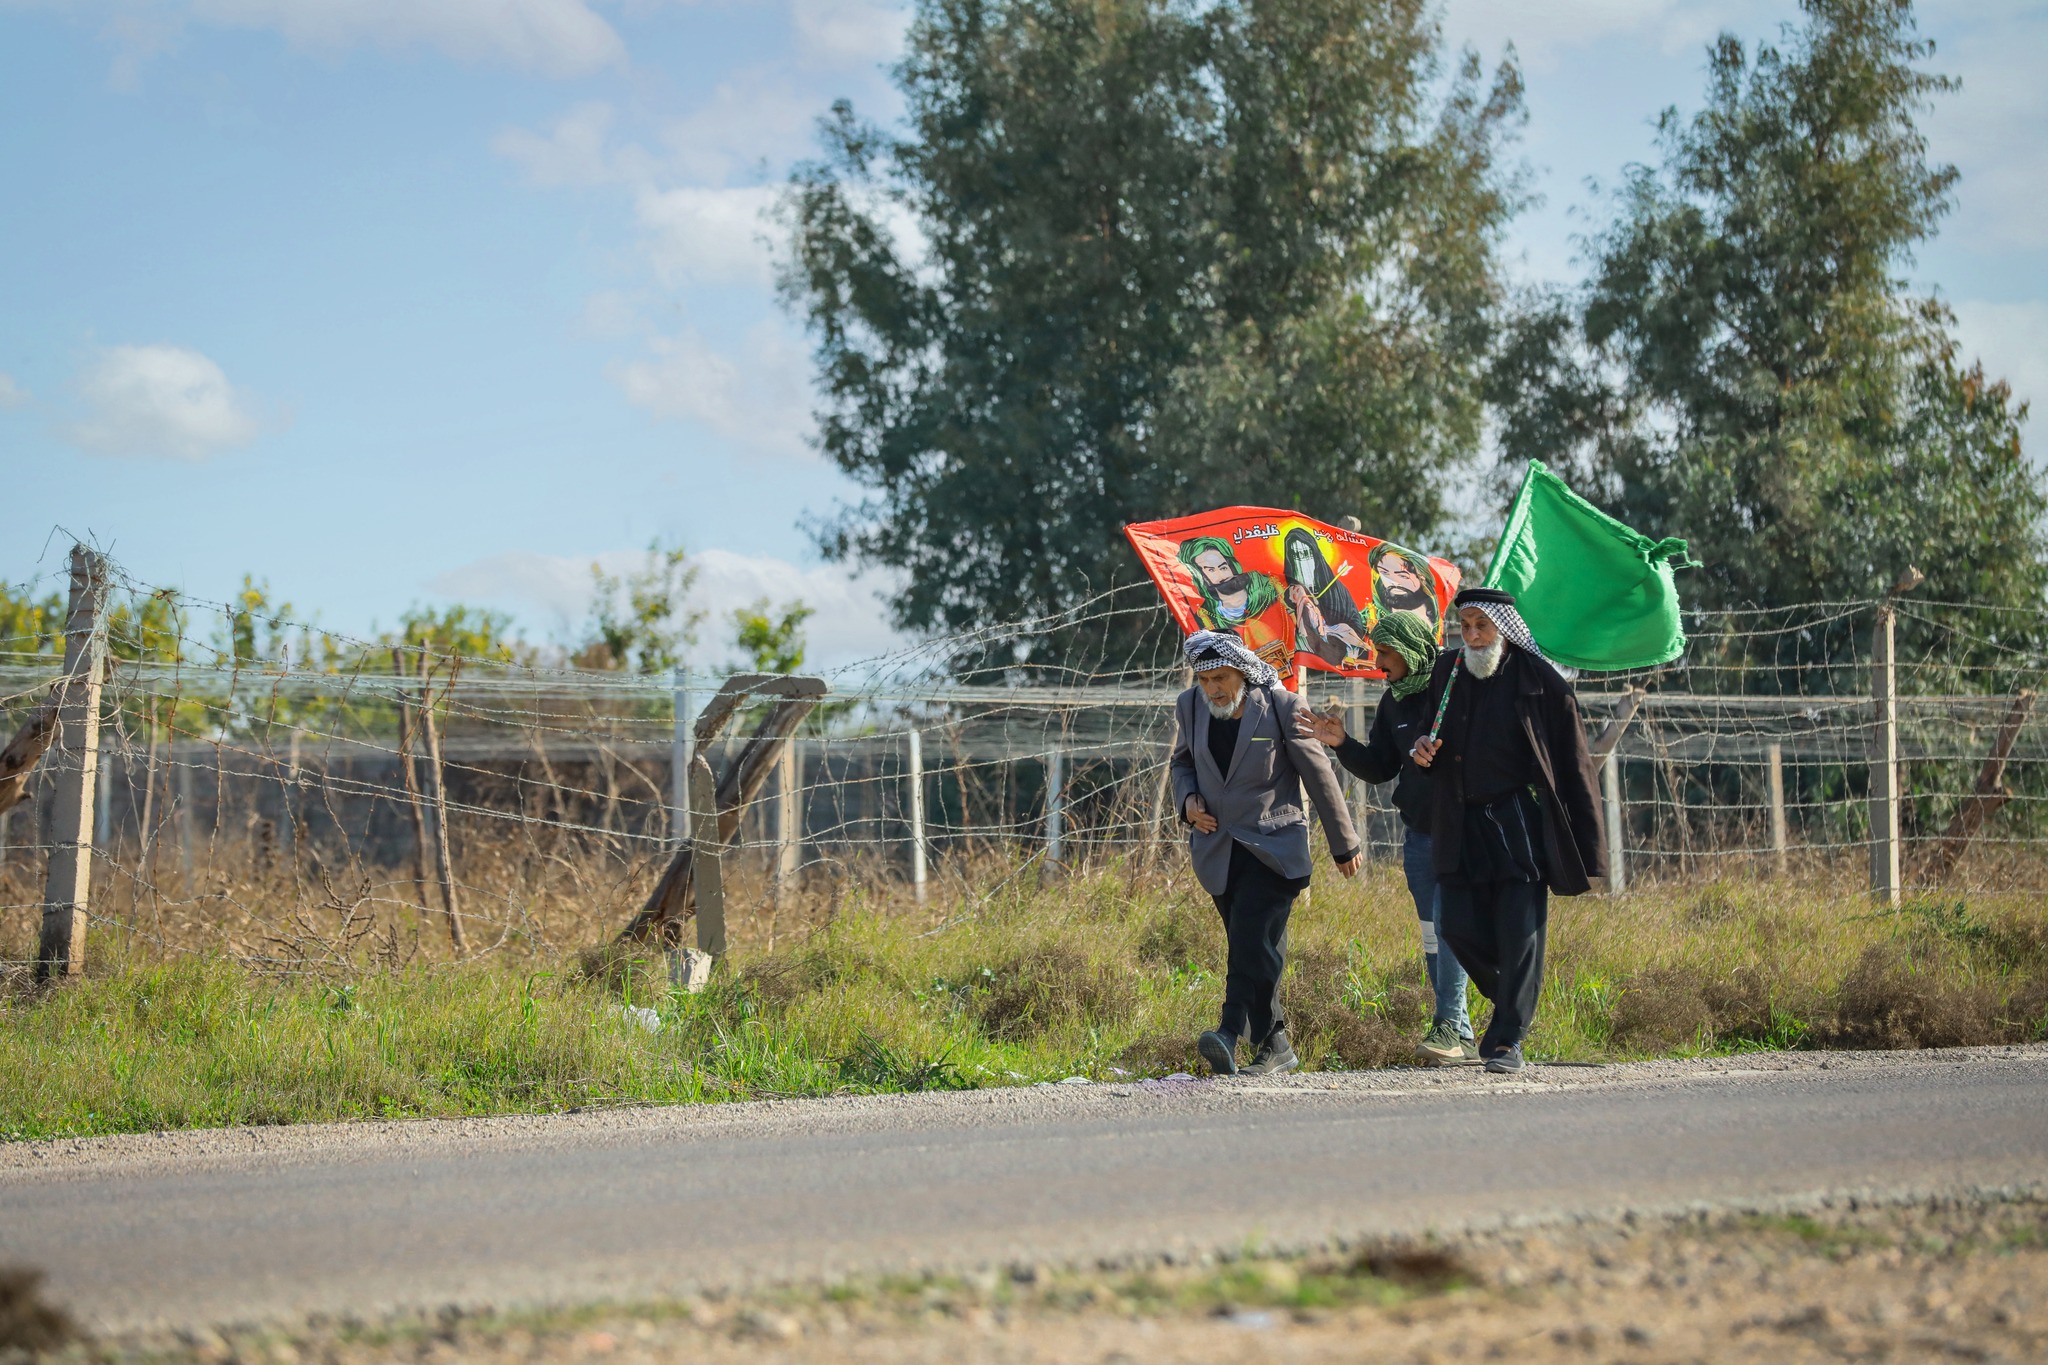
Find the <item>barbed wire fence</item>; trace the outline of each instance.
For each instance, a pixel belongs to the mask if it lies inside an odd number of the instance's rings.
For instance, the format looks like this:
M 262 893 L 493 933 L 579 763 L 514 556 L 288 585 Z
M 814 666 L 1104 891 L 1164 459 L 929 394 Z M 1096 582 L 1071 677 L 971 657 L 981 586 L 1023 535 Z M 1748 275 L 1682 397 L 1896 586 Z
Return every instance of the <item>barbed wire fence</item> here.
M 45 715 L 57 733 L 0 819 L 0 959 L 16 974 L 49 957 L 51 907 L 70 894 L 101 952 L 145 960 L 211 952 L 277 972 L 327 973 L 509 953 L 561 955 L 607 941 L 631 917 L 687 832 L 688 725 L 722 680 L 706 670 L 651 676 L 514 665 L 346 637 L 169 592 L 98 564 L 96 635 L 82 644 L 100 685 L 91 805 L 67 832 L 63 799 L 78 788 L 78 714 L 58 719 L 48 705 L 66 677 L 66 639 L 46 627 L 0 639 L 0 731 L 24 735 Z M 1688 656 L 1655 672 L 1578 680 L 1588 731 L 1612 753 L 1603 763 L 1620 895 L 1746 876 L 1791 878 L 1866 905 L 1868 895 L 2039 891 L 2048 804 L 2048 726 L 2036 712 L 2048 615 L 1906 598 L 1690 615 Z M 1181 839 L 1167 784 L 1173 697 L 1186 681 L 1172 659 L 1173 630 L 1148 587 L 1139 585 L 1043 618 L 933 640 L 824 674 L 827 691 L 782 754 L 766 796 L 744 812 L 725 878 L 736 938 L 760 948 L 837 914 L 850 896 L 930 906 L 943 923 L 994 891 L 1063 869 L 1118 866 L 1135 875 L 1173 875 Z M 1382 792 L 1350 785 L 1373 859 L 1397 861 L 1400 830 Z M 1368 724 L 1379 685 L 1311 674 L 1311 701 L 1343 706 L 1354 734 Z M 745 740 L 722 737 L 703 755 L 715 771 L 731 763 Z M 1883 802 L 1887 745 L 1897 751 L 1896 804 Z M 64 892 L 53 869 L 69 855 L 86 881 Z

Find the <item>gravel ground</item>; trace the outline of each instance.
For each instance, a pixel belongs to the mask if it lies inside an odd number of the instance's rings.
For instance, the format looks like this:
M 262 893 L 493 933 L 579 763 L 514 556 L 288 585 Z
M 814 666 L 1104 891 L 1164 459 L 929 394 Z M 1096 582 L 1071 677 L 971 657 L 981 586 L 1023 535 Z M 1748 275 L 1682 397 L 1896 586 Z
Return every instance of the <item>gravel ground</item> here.
M 374 1362 L 907 1362 L 1056 1362 L 1581 1361 L 2039 1360 L 2048 1355 L 2048 1195 L 2039 1190 L 1965 1193 L 1905 1203 L 1822 1201 L 1801 1214 L 1723 1212 L 1503 1230 L 1288 1258 L 1246 1256 L 1222 1262 L 1081 1273 L 1020 1266 L 998 1275 L 870 1283 L 549 1314 L 196 1332 L 73 1343 L 55 1358 L 358 1365 Z

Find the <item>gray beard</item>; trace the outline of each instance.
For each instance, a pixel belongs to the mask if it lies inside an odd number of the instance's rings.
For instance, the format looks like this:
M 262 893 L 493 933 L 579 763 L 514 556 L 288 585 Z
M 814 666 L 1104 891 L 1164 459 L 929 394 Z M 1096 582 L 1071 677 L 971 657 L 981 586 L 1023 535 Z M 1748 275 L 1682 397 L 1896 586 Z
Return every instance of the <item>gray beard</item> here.
M 1492 645 L 1482 650 L 1469 645 L 1463 646 L 1463 656 L 1465 667 L 1476 678 L 1482 680 L 1489 678 L 1497 671 L 1504 657 L 1505 649 L 1505 638 L 1497 635 Z
M 1232 719 L 1236 715 L 1244 700 L 1246 688 L 1240 687 L 1233 695 L 1230 701 L 1224 704 L 1220 704 L 1209 698 L 1207 692 L 1202 695 L 1212 718 L 1222 720 Z

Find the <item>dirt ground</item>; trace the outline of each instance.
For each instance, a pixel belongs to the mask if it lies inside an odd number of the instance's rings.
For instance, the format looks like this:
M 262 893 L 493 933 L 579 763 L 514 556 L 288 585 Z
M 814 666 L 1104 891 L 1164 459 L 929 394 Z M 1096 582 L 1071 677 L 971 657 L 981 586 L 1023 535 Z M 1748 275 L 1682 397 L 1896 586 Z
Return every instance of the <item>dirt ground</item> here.
M 1005 1362 L 1640 1361 L 2037 1360 L 2048 1358 L 2048 1196 L 2036 1191 L 1874 1206 L 1843 1199 L 1799 1213 L 1701 1213 L 1691 1217 L 1494 1231 L 1296 1259 L 1238 1256 L 1218 1262 L 1104 1272 L 1021 1267 L 963 1278 L 812 1287 L 739 1298 L 385 1324 L 314 1322 L 292 1331 L 246 1329 L 103 1341 L 75 1339 L 40 1358 L 368 1365 L 372 1362 L 776 1362 Z

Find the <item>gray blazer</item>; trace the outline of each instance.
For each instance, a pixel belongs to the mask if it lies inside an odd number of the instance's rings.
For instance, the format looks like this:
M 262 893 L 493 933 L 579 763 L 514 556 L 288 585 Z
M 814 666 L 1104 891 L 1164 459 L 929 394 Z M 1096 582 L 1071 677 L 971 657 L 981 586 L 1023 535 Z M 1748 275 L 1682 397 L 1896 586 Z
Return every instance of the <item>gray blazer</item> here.
M 1273 870 L 1289 878 L 1308 877 L 1312 867 L 1303 785 L 1315 804 L 1336 861 L 1346 861 L 1360 851 L 1357 836 L 1327 749 L 1318 741 L 1298 736 L 1295 723 L 1303 702 L 1282 687 L 1248 687 L 1234 756 L 1227 780 L 1217 767 L 1208 745 L 1210 714 L 1199 686 L 1186 689 L 1177 700 L 1177 732 L 1171 762 L 1175 810 L 1185 823 L 1187 796 L 1199 793 L 1220 825 L 1213 835 L 1190 830 L 1191 857 L 1199 882 L 1213 896 L 1226 890 L 1232 840 L 1243 844 Z

